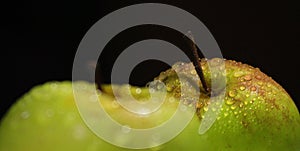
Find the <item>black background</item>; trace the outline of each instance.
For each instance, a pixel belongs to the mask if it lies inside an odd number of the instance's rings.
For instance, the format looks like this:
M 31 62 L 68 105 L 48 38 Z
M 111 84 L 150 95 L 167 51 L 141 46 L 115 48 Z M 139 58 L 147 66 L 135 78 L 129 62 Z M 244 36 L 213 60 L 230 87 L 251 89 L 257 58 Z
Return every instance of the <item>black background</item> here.
M 0 102 L 1 116 L 6 112 L 8 108 L 14 101 L 36 85 L 55 80 L 59 81 L 66 80 L 71 80 L 72 65 L 74 56 L 77 48 L 84 35 L 92 25 L 104 16 L 117 9 L 133 4 L 142 3 L 142 1 L 131 1 L 126 2 L 122 0 L 76 1 L 49 1 L 27 0 L 29 1 L 19 2 L 10 5 L 9 9 L 4 9 L 5 20 L 1 25 L 4 39 L 1 52 L 3 57 L 2 62 L 3 70 L 2 75 L 7 76 L 3 78 L 2 93 L 3 97 Z M 290 1 L 277 2 L 273 1 L 265 2 L 223 1 L 185 1 L 143 1 L 144 2 L 157 2 L 174 5 L 191 13 L 200 19 L 209 29 L 221 48 L 224 58 L 231 59 L 243 62 L 259 68 L 274 79 L 284 87 L 296 103 L 299 109 L 300 103 L 299 85 L 300 87 L 299 60 L 297 53 L 300 49 L 299 40 L 300 28 L 300 8 L 296 2 Z M 158 62 L 140 64 L 130 81 L 134 84 L 140 85 L 165 68 L 167 68 Z M 131 33 L 124 34 L 116 40 L 115 46 L 125 47 L 124 43 L 131 43 L 130 39 L 140 40 L 139 36 L 145 35 L 133 30 Z M 105 51 L 108 56 L 114 54 L 114 48 L 108 46 Z M 148 76 L 140 76 L 140 74 L 146 71 Z M 104 73 L 102 81 L 108 82 Z M 153 34 L 161 32 L 154 32 L 155 28 L 151 28 Z M 112 62 L 106 62 L 107 65 Z

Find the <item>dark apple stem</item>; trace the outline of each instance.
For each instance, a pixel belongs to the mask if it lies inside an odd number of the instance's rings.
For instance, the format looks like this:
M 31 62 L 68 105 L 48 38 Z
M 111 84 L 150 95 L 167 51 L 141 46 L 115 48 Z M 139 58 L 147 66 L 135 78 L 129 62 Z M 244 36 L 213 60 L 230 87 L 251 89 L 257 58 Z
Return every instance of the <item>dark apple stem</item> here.
M 193 35 L 192 36 L 191 31 L 189 31 L 186 35 L 188 39 L 189 37 L 189 43 L 191 39 L 192 42 L 190 46 L 193 53 L 193 57 L 192 60 L 193 64 L 195 67 L 195 69 L 199 77 L 205 92 L 207 93 L 211 92 L 210 91 L 209 87 L 208 87 L 206 82 L 204 76 L 201 64 L 200 59 L 198 52 L 198 50 L 195 43 Z

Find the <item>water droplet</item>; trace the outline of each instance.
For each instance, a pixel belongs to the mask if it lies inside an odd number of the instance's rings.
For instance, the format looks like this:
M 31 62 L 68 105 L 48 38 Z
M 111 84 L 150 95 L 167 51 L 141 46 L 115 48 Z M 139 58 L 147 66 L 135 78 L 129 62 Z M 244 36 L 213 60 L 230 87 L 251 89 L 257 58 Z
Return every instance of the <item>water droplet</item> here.
M 140 94 L 142 90 L 140 88 L 136 88 L 135 90 L 136 94 Z
M 240 103 L 239 106 L 240 107 L 242 108 L 243 107 L 243 103 Z
M 169 100 L 170 103 L 172 103 L 176 100 L 175 99 L 174 97 L 170 97 Z
M 160 82 L 157 86 L 158 91 L 159 90 L 163 88 L 163 84 L 161 83 Z
M 243 116 L 247 116 L 247 113 L 244 113 Z
M 255 78 L 259 80 L 261 80 L 261 76 L 260 75 L 256 75 Z
M 82 125 L 78 125 L 74 127 L 73 136 L 75 139 L 79 140 L 84 139 L 84 138 L 86 135 L 84 127 L 80 126 Z
M 239 113 L 236 111 L 234 111 L 234 114 L 237 115 Z
M 239 77 L 243 75 L 243 72 L 242 71 L 238 71 L 234 73 L 234 77 Z
M 231 98 L 232 97 L 236 96 L 236 92 L 231 90 L 230 90 L 228 94 Z
M 204 108 L 204 111 L 208 111 L 208 107 L 206 105 Z
M 194 75 L 196 74 L 196 71 L 194 70 L 193 69 L 190 73 Z
M 271 108 L 272 109 L 275 107 L 272 105 Z
M 267 109 L 266 107 L 266 111 L 269 111 L 268 107 Z
M 253 86 L 249 89 L 252 91 L 256 91 L 256 87 L 254 86 Z
M 113 108 L 118 108 L 120 106 L 118 102 L 116 101 L 112 101 L 111 105 L 112 105 Z
M 156 92 L 155 91 L 153 88 L 149 88 L 149 92 L 152 93 Z
M 226 102 L 227 105 L 231 105 L 234 104 L 234 100 L 230 99 L 229 98 Z
M 235 104 L 234 106 L 233 104 L 230 108 L 233 110 L 237 109 L 236 108 Z
M 243 77 L 245 78 L 244 79 L 247 81 L 253 80 L 252 79 L 251 75 L 247 75 Z
M 29 112 L 25 111 L 20 114 L 21 118 L 25 119 L 29 118 L 30 114 Z
M 124 133 L 128 133 L 132 130 L 131 129 L 128 125 L 124 125 L 121 127 L 121 131 Z
M 169 93 L 170 92 L 174 89 L 170 86 L 167 86 L 166 89 Z
M 261 97 L 259 96 L 256 98 L 259 100 L 261 100 Z
M 241 91 L 245 90 L 245 88 L 246 87 L 242 86 L 240 88 Z
M 251 99 L 249 103 L 252 104 L 253 102 Z
M 228 116 L 228 112 L 225 112 L 224 115 L 226 118 Z
M 267 86 L 268 88 L 272 86 L 271 85 L 270 83 L 267 83 Z
M 181 111 L 186 111 L 187 110 L 187 106 L 185 105 L 181 105 L 180 108 Z
M 247 94 L 246 93 L 246 97 L 249 97 L 251 95 Z

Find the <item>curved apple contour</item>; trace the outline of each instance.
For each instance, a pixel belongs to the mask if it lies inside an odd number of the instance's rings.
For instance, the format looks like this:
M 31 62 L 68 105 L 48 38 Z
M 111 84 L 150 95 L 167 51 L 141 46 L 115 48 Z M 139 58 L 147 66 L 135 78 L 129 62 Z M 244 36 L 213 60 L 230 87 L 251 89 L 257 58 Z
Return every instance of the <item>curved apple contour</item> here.
M 162 150 L 166 151 L 183 150 L 199 151 L 200 150 L 270 150 L 275 151 L 290 150 L 292 151 L 300 148 L 300 119 L 298 110 L 289 95 L 280 85 L 257 69 L 242 63 L 225 60 L 227 86 L 226 84 L 224 103 L 217 119 L 210 129 L 204 134 L 198 134 L 199 126 L 212 100 L 202 92 L 198 104 L 189 104 L 189 98 L 194 94 L 188 94 L 184 100 L 187 106 L 196 105 L 197 111 L 189 125 L 175 138 L 166 144 L 153 148 L 143 150 Z M 0 130 L 0 151 L 33 151 L 37 150 L 50 151 L 72 150 L 73 151 L 104 151 L 131 150 L 129 149 L 119 148 L 104 141 L 91 132 L 80 117 L 74 100 L 71 82 L 50 82 L 35 87 L 17 101 L 1 121 Z M 154 127 L 163 123 L 173 115 L 178 105 L 180 95 L 180 84 L 190 85 L 190 89 L 196 89 L 197 85 L 201 87 L 201 83 L 192 77 L 197 75 L 191 63 L 178 63 L 173 68 L 160 74 L 156 79 L 164 82 L 166 86 L 168 93 L 165 101 L 161 108 L 149 116 L 139 116 L 129 112 L 117 104 L 111 90 L 109 85 L 103 86 L 104 93 L 99 94 L 100 102 L 110 116 L 120 124 L 127 125 L 133 128 L 149 128 Z M 135 98 L 141 101 L 146 100 L 149 96 L 149 92 L 147 88 L 142 88 L 132 87 L 131 92 Z M 210 75 L 207 65 L 207 61 L 202 60 L 204 74 L 208 83 L 210 79 Z M 187 78 L 180 83 L 174 70 L 176 68 L 181 70 L 180 74 Z M 91 87 L 94 85 L 84 82 L 77 82 L 76 84 L 86 87 Z M 81 96 L 86 96 L 87 100 L 90 99 L 90 93 L 86 92 L 82 92 Z M 122 86 L 119 86 L 119 92 L 122 93 Z M 213 59 L 212 63 L 218 59 Z M 154 93 L 159 93 L 157 89 Z

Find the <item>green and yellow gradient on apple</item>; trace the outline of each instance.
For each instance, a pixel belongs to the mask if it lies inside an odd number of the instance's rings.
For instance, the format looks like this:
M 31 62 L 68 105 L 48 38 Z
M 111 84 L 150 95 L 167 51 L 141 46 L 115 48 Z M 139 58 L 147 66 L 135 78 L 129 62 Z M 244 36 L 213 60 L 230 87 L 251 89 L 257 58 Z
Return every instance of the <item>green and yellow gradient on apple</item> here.
M 300 149 L 300 119 L 299 112 L 289 94 L 277 83 L 258 69 L 251 66 L 230 60 L 225 60 L 226 78 L 226 89 L 219 89 L 220 93 L 225 90 L 224 104 L 214 104 L 222 107 L 216 120 L 210 128 L 203 134 L 198 134 L 199 126 L 205 117 L 205 113 L 210 109 L 214 110 L 208 107 L 218 95 L 210 96 L 203 92 L 196 104 L 190 103 L 189 99 L 194 97 L 189 95 L 180 93 L 181 85 L 187 84 L 190 89 L 199 89 L 203 91 L 201 82 L 192 77 L 197 76 L 197 74 L 192 63 L 177 63 L 173 68 L 161 73 L 156 79 L 165 83 L 167 94 L 164 102 L 160 108 L 149 116 L 142 116 L 129 112 L 117 103 L 115 97 L 116 94 L 112 92 L 110 85 L 103 85 L 103 92 L 99 92 L 97 96 L 101 104 L 110 117 L 122 125 L 126 125 L 129 127 L 124 127 L 124 131 L 131 130 L 127 128 L 136 128 L 143 129 L 155 127 L 167 121 L 174 113 L 178 107 L 181 95 L 185 95 L 184 104 L 188 107 L 196 107 L 196 112 L 192 120 L 180 134 L 170 141 L 162 145 L 152 148 L 142 149 L 145 150 L 161 150 L 165 151 L 186 150 L 197 151 L 202 150 L 215 151 L 219 150 L 226 151 L 244 151 L 248 150 L 265 151 L 267 150 L 278 151 L 286 150 L 295 151 Z M 19 99 L 11 108 L 1 121 L 0 130 L 0 151 L 34 151 L 38 150 L 49 151 L 84 151 L 108 151 L 133 150 L 115 146 L 103 140 L 97 136 L 89 129 L 80 116 L 75 103 L 72 86 L 71 82 L 66 81 L 64 82 L 50 82 L 35 87 Z M 149 96 L 149 89 L 146 87 L 135 87 L 131 86 L 131 93 L 135 98 L 141 101 L 145 101 Z M 206 81 L 210 86 L 210 72 L 208 68 L 206 59 L 201 61 Z M 75 84 L 85 88 L 94 87 L 94 85 L 86 82 L 76 82 Z M 89 92 L 83 90 L 80 95 L 88 100 L 92 100 Z M 179 69 L 181 74 L 186 78 L 182 81 L 179 81 L 175 69 Z M 118 86 L 120 94 L 124 86 Z M 119 138 L 125 143 L 130 141 Z M 160 93 L 158 89 L 152 93 Z M 92 117 L 94 112 L 92 109 L 90 113 Z M 212 62 L 219 60 L 213 59 Z

